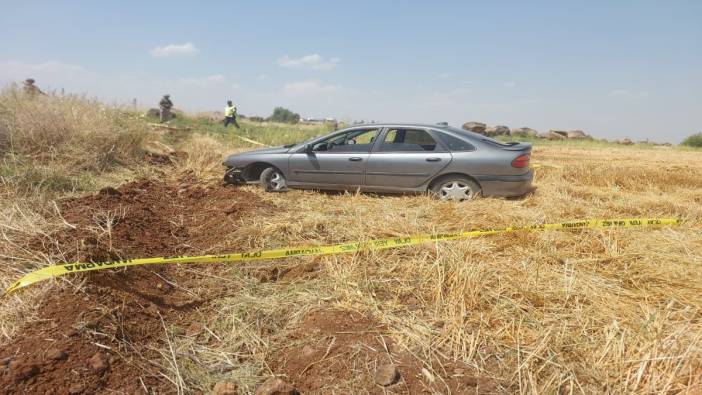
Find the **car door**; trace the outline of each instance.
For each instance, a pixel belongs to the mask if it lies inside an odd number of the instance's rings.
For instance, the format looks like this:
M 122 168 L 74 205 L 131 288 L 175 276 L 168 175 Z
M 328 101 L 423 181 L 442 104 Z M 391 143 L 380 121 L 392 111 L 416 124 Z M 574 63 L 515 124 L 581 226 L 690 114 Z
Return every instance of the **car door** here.
M 334 135 L 324 140 L 316 142 L 307 150 L 303 149 L 299 152 L 294 153 L 289 157 L 290 175 L 290 180 L 293 184 L 313 186 L 324 188 L 352 188 L 362 186 L 365 168 L 372 148 L 381 129 L 372 127 L 355 129 Z
M 370 189 L 415 189 L 425 183 L 438 173 L 451 162 L 452 156 L 429 130 L 418 128 L 409 128 L 400 127 L 386 129 L 370 156 L 366 168 L 365 185 Z

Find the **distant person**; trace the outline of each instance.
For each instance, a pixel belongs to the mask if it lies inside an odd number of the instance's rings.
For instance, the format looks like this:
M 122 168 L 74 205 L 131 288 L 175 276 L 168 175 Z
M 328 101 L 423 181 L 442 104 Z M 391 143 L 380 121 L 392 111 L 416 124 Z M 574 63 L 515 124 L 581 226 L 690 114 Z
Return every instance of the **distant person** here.
M 168 121 L 171 117 L 171 111 L 173 104 L 170 98 L 170 94 L 165 94 L 159 103 L 160 111 L 160 122 L 163 123 Z
M 42 94 L 40 95 L 45 95 L 45 93 L 41 91 L 38 87 L 33 84 L 35 84 L 35 80 L 31 78 L 27 78 L 23 83 L 24 84 L 23 89 L 24 93 L 29 96 L 33 97 Z
M 238 124 L 236 119 L 237 111 L 236 107 L 233 104 L 231 100 L 227 101 L 227 105 L 224 110 L 224 116 L 225 114 L 224 123 L 224 127 L 226 127 L 230 124 L 232 124 L 238 129 L 240 128 L 239 124 Z

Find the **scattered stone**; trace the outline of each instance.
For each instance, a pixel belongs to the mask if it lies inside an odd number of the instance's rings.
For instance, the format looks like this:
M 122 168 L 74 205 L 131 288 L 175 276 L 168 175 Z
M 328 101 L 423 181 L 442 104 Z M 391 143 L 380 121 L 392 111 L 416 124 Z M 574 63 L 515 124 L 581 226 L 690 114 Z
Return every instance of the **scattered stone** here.
M 212 394 L 215 395 L 238 395 L 238 390 L 237 385 L 231 382 L 222 381 L 215 384 Z
M 68 355 L 66 351 L 64 350 L 56 349 L 52 349 L 47 352 L 46 357 L 51 360 L 60 360 L 65 359 Z
M 378 367 L 374 375 L 374 379 L 377 384 L 383 386 L 389 386 L 398 382 L 400 378 L 400 374 L 397 368 L 392 364 L 386 364 Z
M 509 132 L 512 136 L 523 137 L 529 137 L 534 138 L 538 137 L 539 133 L 535 130 L 527 127 L 520 127 L 522 128 L 513 129 Z
M 68 390 L 69 394 L 71 394 L 73 395 L 82 393 L 84 391 L 84 387 L 83 384 L 79 383 L 72 383 Z
M 627 138 L 623 139 L 620 139 L 615 141 L 615 143 L 622 145 L 633 145 L 634 143 L 631 139 Z
M 497 126 L 489 127 L 486 129 L 484 134 L 487 136 L 506 136 L 510 135 L 510 130 L 507 126 L 501 125 L 495 125 Z
M 462 129 L 467 130 L 475 133 L 484 134 L 485 134 L 486 128 L 486 124 L 478 122 L 467 122 L 462 125 Z
M 299 393 L 293 386 L 281 379 L 276 377 L 272 377 L 267 380 L 259 387 L 255 390 L 255 395 L 299 395 Z
M 107 358 L 103 352 L 98 352 L 86 361 L 92 370 L 99 372 L 105 370 L 110 366 Z

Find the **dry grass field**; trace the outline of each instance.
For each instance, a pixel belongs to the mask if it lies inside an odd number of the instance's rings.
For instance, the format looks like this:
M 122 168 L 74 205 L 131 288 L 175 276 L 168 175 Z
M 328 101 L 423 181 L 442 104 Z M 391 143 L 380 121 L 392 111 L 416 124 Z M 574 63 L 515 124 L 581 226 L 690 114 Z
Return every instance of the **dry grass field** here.
M 535 145 L 532 161 L 559 166 L 536 169 L 535 192 L 519 199 L 485 198 L 465 203 L 438 202 L 427 197 L 296 191 L 270 195 L 253 186 L 238 188 L 220 185 L 220 155 L 242 146 L 224 145 L 219 138 L 198 135 L 167 142 L 185 153 L 166 164 L 146 164 L 128 149 L 96 170 L 72 164 L 71 169 L 92 180 L 82 189 L 36 192 L 6 175 L 0 205 L 0 286 L 6 287 L 22 273 L 53 262 L 107 259 L 182 253 L 214 253 L 302 245 L 318 245 L 413 234 L 568 221 L 586 218 L 677 217 L 682 224 L 657 228 L 601 229 L 507 234 L 381 251 L 247 263 L 139 268 L 67 277 L 37 285 L 0 300 L 0 387 L 6 393 L 62 391 L 117 393 L 208 393 L 227 384 L 241 393 L 253 393 L 269 376 L 278 376 L 305 394 L 390 393 L 470 394 L 475 393 L 702 393 L 702 180 L 699 167 L 702 151 L 671 148 Z M 393 364 L 401 374 L 398 383 L 384 388 L 374 381 L 378 369 Z M 144 132 L 140 145 L 161 137 Z M 47 350 L 63 351 L 66 355 L 56 359 Z M 27 159 L 35 150 L 18 153 Z

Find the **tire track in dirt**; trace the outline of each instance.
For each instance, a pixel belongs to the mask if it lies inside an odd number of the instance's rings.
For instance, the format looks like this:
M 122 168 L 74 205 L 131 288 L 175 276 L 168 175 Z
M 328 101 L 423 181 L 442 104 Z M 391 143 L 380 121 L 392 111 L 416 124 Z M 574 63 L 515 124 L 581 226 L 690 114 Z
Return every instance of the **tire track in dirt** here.
M 172 391 L 174 387 L 159 372 L 158 362 L 163 360 L 158 351 L 166 342 L 166 327 L 185 336 L 196 336 L 210 296 L 202 284 L 205 278 L 184 273 L 169 265 L 155 265 L 73 276 L 69 278 L 79 286 L 54 286 L 38 308 L 38 319 L 27 323 L 11 342 L 0 349 L 0 387 L 3 393 L 43 393 L 52 394 L 110 392 L 135 394 L 147 391 L 163 392 Z M 187 174 L 176 180 L 139 180 L 117 188 L 106 188 L 93 195 L 64 200 L 59 203 L 63 217 L 70 225 L 62 232 L 33 240 L 31 249 L 77 261 L 100 261 L 133 257 L 171 255 L 201 252 L 215 253 L 222 236 L 235 230 L 241 216 L 255 213 L 269 205 L 259 202 L 254 194 L 212 182 L 199 181 Z M 219 270 L 216 266 L 201 266 L 204 275 Z

